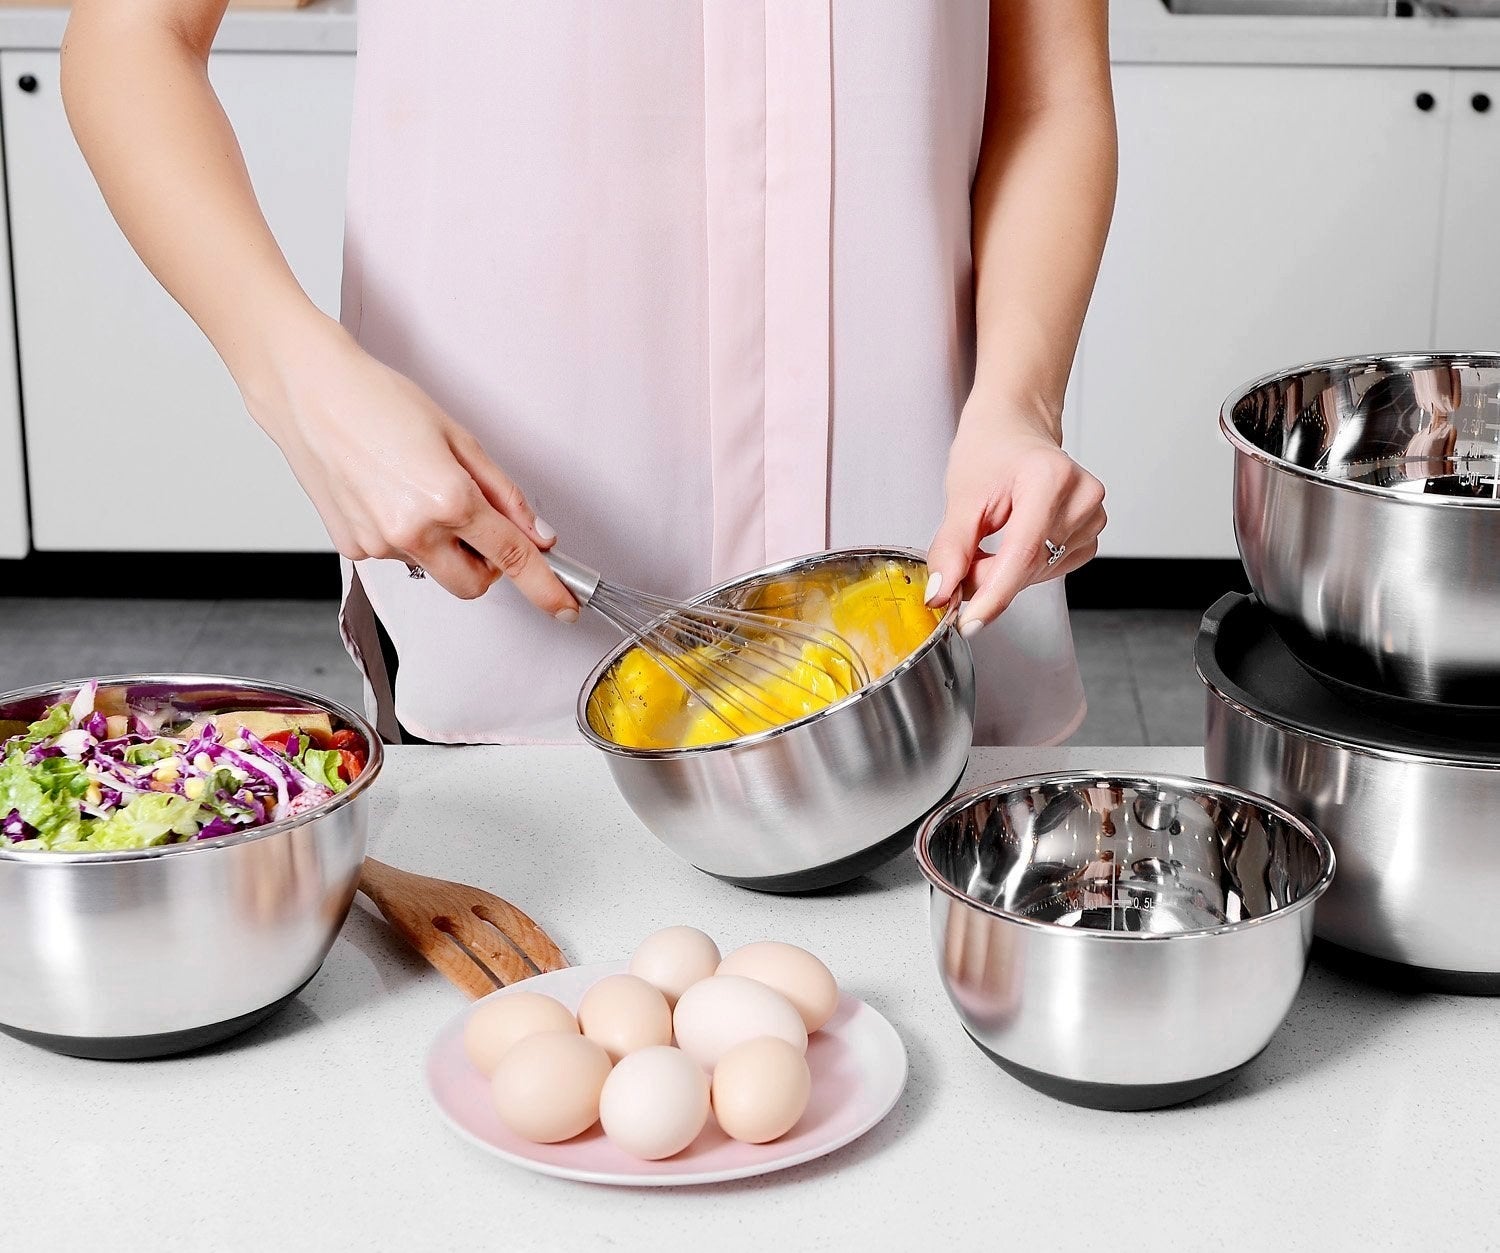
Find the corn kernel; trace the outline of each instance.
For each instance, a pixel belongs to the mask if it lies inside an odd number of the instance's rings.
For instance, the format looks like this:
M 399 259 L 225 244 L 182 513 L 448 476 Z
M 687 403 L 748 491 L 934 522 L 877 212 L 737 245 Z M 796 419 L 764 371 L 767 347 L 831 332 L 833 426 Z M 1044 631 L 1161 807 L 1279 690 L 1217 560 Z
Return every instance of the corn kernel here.
M 195 777 L 187 780 L 184 786 L 184 793 L 188 799 L 196 801 L 201 799 L 206 792 L 207 784 L 206 780 L 200 777 Z

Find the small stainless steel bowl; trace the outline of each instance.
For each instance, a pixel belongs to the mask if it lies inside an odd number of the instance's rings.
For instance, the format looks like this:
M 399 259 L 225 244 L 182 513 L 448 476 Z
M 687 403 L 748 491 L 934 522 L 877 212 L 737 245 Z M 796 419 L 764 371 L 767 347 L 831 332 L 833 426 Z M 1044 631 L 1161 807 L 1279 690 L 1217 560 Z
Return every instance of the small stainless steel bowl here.
M 102 700 L 118 695 L 134 707 L 168 705 L 185 713 L 312 707 L 363 736 L 369 763 L 354 784 L 318 809 L 235 836 L 123 852 L 81 853 L 0 851 L 0 1031 L 56 1051 L 84 1057 L 123 1059 L 164 1055 L 217 1042 L 255 1025 L 286 1005 L 317 972 L 350 909 L 365 852 L 369 791 L 382 766 L 382 747 L 372 728 L 359 715 L 301 688 L 216 675 L 110 676 L 99 680 Z M 0 719 L 28 720 L 81 684 L 77 681 L 0 695 Z
M 1153 775 L 1079 773 L 1035 776 L 992 784 L 956 798 L 926 819 L 916 841 L 917 861 L 929 882 L 932 931 L 940 978 L 970 1037 L 1007 1072 L 1039 1090 L 1072 1103 L 1117 1110 L 1153 1108 L 1191 1100 L 1225 1083 L 1260 1053 L 1284 1019 L 1300 986 L 1313 933 L 1314 904 L 1333 878 L 1334 855 L 1327 841 L 1307 823 L 1262 797 L 1195 779 Z
M 1229 397 L 1220 425 L 1235 449 L 1234 523 L 1249 582 L 1301 662 L 1335 684 L 1426 703 L 1500 707 L 1500 386 L 1500 353 L 1428 353 L 1352 358 L 1318 363 L 1261 378 Z
M 602 660 L 582 687 L 577 706 L 577 723 L 586 740 L 604 753 L 616 785 L 641 822 L 670 849 L 709 874 L 746 887 L 773 892 L 810 891 L 848 881 L 909 848 L 915 823 L 957 788 L 973 739 L 975 687 L 972 652 L 956 626 L 956 608 L 947 614 L 928 640 L 898 667 L 847 698 L 796 722 L 730 741 L 692 748 L 646 750 L 625 747 L 596 733 L 586 713 L 593 690 L 634 641 L 628 639 Z M 697 603 L 721 603 L 756 586 L 800 575 L 835 577 L 875 558 L 923 567 L 924 554 L 902 548 L 859 548 L 824 552 L 779 563 L 717 586 L 695 599 Z

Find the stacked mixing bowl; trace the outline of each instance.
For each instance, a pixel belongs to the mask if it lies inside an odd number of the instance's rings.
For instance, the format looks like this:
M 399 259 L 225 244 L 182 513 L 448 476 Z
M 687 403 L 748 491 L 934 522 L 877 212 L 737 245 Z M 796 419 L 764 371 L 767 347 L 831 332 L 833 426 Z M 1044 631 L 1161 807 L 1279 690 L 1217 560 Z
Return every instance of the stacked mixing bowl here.
M 1385 355 L 1320 363 L 1260 379 L 1228 399 L 1220 423 L 1235 449 L 1234 514 L 1238 545 L 1254 596 L 1227 595 L 1207 612 L 1197 646 L 1197 665 L 1208 692 L 1208 776 L 1276 800 L 1323 831 L 1335 849 L 1340 869 L 1315 918 L 1319 940 L 1382 975 L 1455 991 L 1500 994 L 1500 615 L 1500 354 Z

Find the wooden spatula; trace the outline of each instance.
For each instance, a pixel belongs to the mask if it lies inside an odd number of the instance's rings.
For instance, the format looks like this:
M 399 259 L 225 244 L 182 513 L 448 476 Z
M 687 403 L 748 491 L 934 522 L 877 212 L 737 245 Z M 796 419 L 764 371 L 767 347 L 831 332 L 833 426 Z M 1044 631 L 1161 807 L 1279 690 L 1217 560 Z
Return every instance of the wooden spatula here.
M 371 858 L 365 858 L 358 889 L 372 901 L 392 928 L 436 969 L 473 1000 L 538 973 L 566 968 L 569 963 L 557 946 L 531 918 L 501 898 L 472 887 L 402 871 Z

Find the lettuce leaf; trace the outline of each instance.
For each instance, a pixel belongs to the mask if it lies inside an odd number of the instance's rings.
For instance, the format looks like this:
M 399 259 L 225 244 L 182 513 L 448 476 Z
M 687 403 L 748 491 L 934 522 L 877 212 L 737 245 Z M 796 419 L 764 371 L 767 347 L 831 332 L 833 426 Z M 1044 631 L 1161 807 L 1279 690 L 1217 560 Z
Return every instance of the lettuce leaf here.
M 6 756 L 24 751 L 72 727 L 72 719 L 69 705 L 64 703 L 51 706 L 42 718 L 32 723 L 25 732 L 6 741 Z
M 325 750 L 308 748 L 294 760 L 299 770 L 315 782 L 321 784 L 336 793 L 343 791 L 348 785 L 338 772 L 341 759 L 338 751 L 333 749 Z
M 105 819 L 91 822 L 83 836 L 76 841 L 44 841 L 45 846 L 55 851 L 89 851 L 102 852 L 144 848 L 167 842 L 170 836 L 192 837 L 198 832 L 201 804 L 174 794 L 153 792 L 140 794 Z
M 24 752 L 10 751 L 0 765 L 0 813 L 19 812 L 23 820 L 38 831 L 38 838 L 45 847 L 51 847 L 55 841 L 82 839 L 90 822 L 82 816 L 79 801 L 89 785 L 81 762 L 65 757 L 48 758 L 34 765 L 26 765 Z

